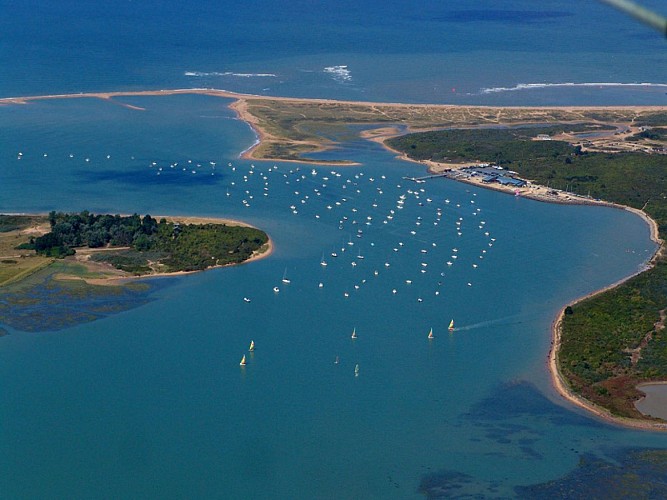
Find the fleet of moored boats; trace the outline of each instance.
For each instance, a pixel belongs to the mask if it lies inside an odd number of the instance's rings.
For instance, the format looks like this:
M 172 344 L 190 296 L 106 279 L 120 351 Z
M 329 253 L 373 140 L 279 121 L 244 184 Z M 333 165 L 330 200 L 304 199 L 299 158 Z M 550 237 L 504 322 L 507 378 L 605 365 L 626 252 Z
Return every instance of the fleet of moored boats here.
M 359 278 L 359 269 L 368 269 L 366 254 L 379 251 L 375 243 L 370 241 L 364 252 L 361 247 L 374 229 L 394 226 L 410 202 L 421 208 L 431 206 L 435 217 L 429 222 L 424 211 L 413 220 L 412 228 L 403 226 L 405 237 L 419 245 L 418 254 L 420 259 L 417 276 L 438 276 L 437 287 L 432 294 L 439 297 L 445 274 L 461 260 L 459 247 L 452 247 L 450 257 L 442 260 L 441 268 L 437 269 L 437 263 L 427 261 L 437 250 L 443 236 L 439 232 L 437 241 L 428 241 L 430 226 L 432 238 L 434 229 L 444 222 L 444 207 L 449 206 L 458 214 L 453 226 L 455 237 L 463 236 L 466 221 L 461 214 L 467 208 L 445 198 L 439 207 L 433 197 L 426 197 L 423 182 L 411 189 L 397 184 L 398 193 L 393 205 L 383 211 L 379 202 L 390 186 L 382 185 L 389 181 L 384 174 L 376 178 L 357 171 L 346 177 L 334 170 L 326 172 L 316 169 L 310 170 L 310 175 L 299 167 L 286 171 L 274 165 L 265 169 L 258 169 L 251 163 L 247 169 L 238 169 L 230 162 L 223 173 L 227 182 L 224 193 L 231 202 L 239 198 L 242 207 L 249 208 L 259 201 L 270 197 L 270 178 L 282 178 L 284 184 L 291 189 L 294 197 L 288 212 L 295 215 L 309 212 L 304 208 L 310 205 L 315 206 L 314 218 L 320 221 L 340 210 L 345 211 L 331 222 L 337 221 L 338 229 L 347 232 L 344 244 L 332 251 L 323 251 L 319 263 L 323 270 L 330 264 L 325 256 L 335 259 L 337 268 L 346 260 L 341 258 L 352 253 L 349 263 L 358 279 L 343 290 L 343 297 L 347 298 L 367 284 L 370 278 L 380 276 L 379 268 L 373 269 L 368 278 Z M 157 175 L 176 174 L 180 171 L 189 175 L 207 172 L 213 175 L 220 172 L 215 161 L 182 160 L 169 163 L 153 161 L 147 167 Z M 491 237 L 486 221 L 480 220 L 474 224 L 486 240 L 487 248 L 481 250 L 478 261 L 471 264 L 472 269 L 477 269 L 496 239 Z M 388 250 L 387 257 L 379 264 L 389 271 L 392 263 L 389 255 L 406 252 L 407 240 L 399 238 Z M 363 205 L 362 192 L 363 185 L 373 190 L 368 213 L 364 215 L 360 205 L 350 206 L 355 202 Z M 328 186 L 338 184 L 340 196 L 337 200 L 324 195 Z M 422 278 L 409 278 L 401 280 L 414 291 L 418 291 Z M 470 205 L 472 216 L 479 218 L 481 210 L 471 198 Z M 19 152 L 16 158 L 26 164 L 31 160 L 31 155 Z M 291 281 L 285 268 L 281 281 L 285 285 L 290 285 Z M 36 156 L 51 162 L 54 156 L 44 153 Z M 400 288 L 395 286 L 389 288 L 391 296 L 399 294 Z M 69 161 L 75 161 L 80 155 L 69 153 Z M 431 341 L 435 338 L 432 328 L 426 337 Z M 417 302 L 424 302 L 425 297 L 421 292 L 417 297 Z M 274 295 L 280 293 L 280 286 L 273 286 Z M 454 331 L 453 319 L 448 326 L 449 333 Z M 318 281 L 317 288 L 325 288 L 324 281 Z M 244 354 L 240 364 L 245 367 L 247 359 Z M 243 301 L 250 304 L 251 298 L 244 295 Z M 89 163 L 92 159 L 85 155 L 80 157 Z M 251 341 L 250 352 L 254 352 L 254 342 Z M 389 234 L 393 236 L 398 234 L 394 228 Z M 473 287 L 473 281 L 467 281 L 466 286 Z M 112 155 L 107 153 L 106 160 L 110 162 Z M 356 244 L 357 252 L 349 252 Z M 357 338 L 356 327 L 351 336 Z M 358 376 L 358 364 L 354 372 Z

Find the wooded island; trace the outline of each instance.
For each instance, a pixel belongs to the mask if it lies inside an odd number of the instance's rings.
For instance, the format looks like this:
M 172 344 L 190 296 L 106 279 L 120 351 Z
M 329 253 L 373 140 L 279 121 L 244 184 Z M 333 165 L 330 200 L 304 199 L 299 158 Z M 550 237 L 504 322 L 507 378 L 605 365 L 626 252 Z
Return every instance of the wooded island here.
M 269 237 L 262 231 L 252 227 L 222 223 L 182 223 L 162 217 L 158 220 L 149 215 L 141 216 L 136 214 L 128 216 L 102 214 L 98 215 L 85 211 L 78 213 L 52 212 L 45 216 L 0 215 L 0 232 L 4 239 L 2 264 L 0 275 L 4 282 L 15 281 L 12 271 L 20 272 L 33 266 L 21 265 L 33 259 L 35 271 L 52 260 L 82 254 L 86 259 L 77 258 L 79 262 L 105 263 L 134 276 L 205 270 L 210 267 L 241 263 L 269 249 Z M 7 255 L 13 250 L 18 252 L 16 256 Z M 13 247 L 7 248 L 14 241 Z

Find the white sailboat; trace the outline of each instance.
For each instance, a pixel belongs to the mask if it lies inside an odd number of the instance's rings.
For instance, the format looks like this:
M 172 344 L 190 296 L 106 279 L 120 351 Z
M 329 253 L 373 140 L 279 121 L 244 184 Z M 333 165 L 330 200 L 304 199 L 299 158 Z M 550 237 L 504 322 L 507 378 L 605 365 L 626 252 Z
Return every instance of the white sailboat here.
M 353 328 L 353 331 L 351 335 L 351 339 L 357 339 L 356 328 L 357 327 Z
M 355 377 L 358 377 L 359 373 L 359 364 L 356 364 L 355 367 L 354 374 L 355 372 Z
M 253 340 L 251 340 L 249 347 L 249 349 L 247 350 L 251 351 L 251 352 L 255 350 L 255 345 Z
M 291 280 L 287 278 L 287 271 L 285 268 L 284 274 L 282 280 L 283 283 L 287 284 L 291 283 Z
M 431 328 L 428 334 L 427 338 L 430 340 L 434 339 L 433 330 L 432 328 Z
M 246 357 L 244 354 L 243 356 L 239 364 L 241 365 L 239 366 L 246 366 Z

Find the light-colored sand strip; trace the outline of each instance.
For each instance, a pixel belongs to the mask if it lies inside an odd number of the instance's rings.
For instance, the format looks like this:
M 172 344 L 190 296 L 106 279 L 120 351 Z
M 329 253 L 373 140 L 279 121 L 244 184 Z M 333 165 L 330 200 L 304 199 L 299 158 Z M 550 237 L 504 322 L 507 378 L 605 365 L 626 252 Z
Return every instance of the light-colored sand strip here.
M 667 106 L 656 105 L 644 106 L 635 105 L 623 106 L 491 106 L 436 104 L 412 104 L 389 102 L 357 101 L 310 98 L 296 98 L 240 93 L 222 89 L 206 88 L 186 88 L 184 89 L 173 89 L 138 91 L 95 92 L 11 97 L 0 98 L 0 104 L 25 104 L 31 101 L 53 99 L 89 98 L 110 99 L 118 97 L 145 96 L 157 96 L 187 94 L 209 95 L 233 99 L 245 99 L 305 103 L 354 105 L 375 107 L 379 106 L 384 107 L 424 109 L 453 109 L 460 110 L 479 109 L 488 110 L 507 109 L 528 110 L 532 109 L 545 111 L 552 110 L 559 110 L 573 112 L 595 110 L 605 110 L 644 111 L 648 110 L 661 111 L 667 110 Z

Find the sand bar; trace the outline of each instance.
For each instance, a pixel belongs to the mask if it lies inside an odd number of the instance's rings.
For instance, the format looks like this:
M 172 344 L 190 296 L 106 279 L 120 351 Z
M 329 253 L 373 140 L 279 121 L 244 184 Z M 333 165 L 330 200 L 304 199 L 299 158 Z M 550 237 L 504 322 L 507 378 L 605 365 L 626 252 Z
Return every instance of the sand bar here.
M 667 113 L 667 106 L 505 106 L 473 106 L 465 105 L 385 103 L 380 102 L 293 98 L 237 93 L 219 89 L 203 88 L 188 89 L 62 94 L 0 98 L 0 105 L 27 104 L 33 101 L 54 99 L 98 98 L 139 111 L 143 108 L 121 102 L 123 97 L 198 94 L 230 99 L 234 101 L 230 106 L 257 134 L 258 142 L 242 154 L 244 158 L 260 161 L 289 161 L 313 164 L 352 165 L 352 161 L 332 161 L 310 160 L 304 155 L 329 150 L 336 146 L 335 141 L 317 132 L 319 125 L 326 124 L 339 126 L 356 125 L 380 130 L 378 140 L 396 134 L 399 125 L 405 133 L 450 128 L 467 128 L 544 123 L 596 123 L 614 126 L 601 149 L 616 150 L 618 143 L 628 145 L 614 135 L 621 128 L 631 134 L 635 132 L 634 122 L 645 113 Z

